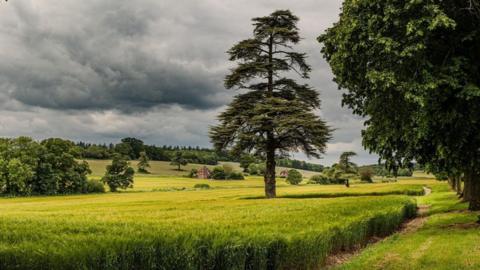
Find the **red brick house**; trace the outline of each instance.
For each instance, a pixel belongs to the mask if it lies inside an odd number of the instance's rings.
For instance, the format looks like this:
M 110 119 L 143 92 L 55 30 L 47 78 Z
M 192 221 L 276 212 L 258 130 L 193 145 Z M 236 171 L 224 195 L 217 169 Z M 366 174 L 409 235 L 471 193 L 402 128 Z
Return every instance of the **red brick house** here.
M 211 174 L 211 171 L 205 166 L 201 167 L 203 168 L 198 169 L 197 174 L 197 178 L 200 179 L 209 179 Z

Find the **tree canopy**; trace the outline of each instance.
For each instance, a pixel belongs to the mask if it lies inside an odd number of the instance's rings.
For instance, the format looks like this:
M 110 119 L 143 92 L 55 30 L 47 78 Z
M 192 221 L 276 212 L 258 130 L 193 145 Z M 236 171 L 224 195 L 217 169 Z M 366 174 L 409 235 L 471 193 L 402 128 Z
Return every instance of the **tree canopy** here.
M 307 84 L 300 84 L 289 76 L 292 72 L 303 79 L 308 79 L 311 68 L 306 62 L 306 54 L 293 51 L 293 45 L 297 44 L 300 40 L 297 24 L 299 19 L 288 10 L 278 10 L 267 16 L 253 19 L 253 37 L 239 42 L 228 51 L 231 60 L 237 64 L 225 78 L 225 87 L 229 89 L 234 88 L 244 90 L 241 94 L 237 95 L 227 109 L 219 117 L 220 124 L 211 129 L 210 136 L 215 147 L 218 151 L 229 149 L 236 153 L 250 152 L 266 160 L 265 184 L 265 193 L 267 197 L 275 197 L 275 158 L 279 156 L 285 156 L 292 151 L 302 151 L 309 156 L 318 157 L 325 151 L 327 141 L 330 139 L 330 128 L 313 112 L 321 106 L 318 93 Z
M 476 195 L 468 198 L 471 209 L 480 209 L 480 60 L 480 20 L 477 1 L 460 0 L 452 1 L 346 0 L 343 5 L 339 21 L 318 38 L 323 45 L 322 53 L 332 69 L 339 88 L 346 90 L 343 95 L 343 104 L 352 109 L 354 113 L 366 118 L 365 128 L 362 132 L 364 146 L 379 155 L 390 169 L 407 166 L 414 160 L 428 167 L 452 173 L 462 172 L 467 180 L 465 190 L 476 190 Z

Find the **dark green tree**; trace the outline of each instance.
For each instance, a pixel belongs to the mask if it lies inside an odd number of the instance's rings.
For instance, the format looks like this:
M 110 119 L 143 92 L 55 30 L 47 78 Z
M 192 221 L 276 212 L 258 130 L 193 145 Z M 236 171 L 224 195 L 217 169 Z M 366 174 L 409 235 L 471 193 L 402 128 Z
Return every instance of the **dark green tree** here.
M 137 159 L 140 157 L 140 153 L 144 151 L 145 151 L 145 146 L 143 141 L 139 139 L 131 137 L 126 137 L 128 138 L 123 138 L 121 141 L 122 143 L 127 144 L 131 147 L 131 152 L 129 153 L 130 159 Z
M 170 165 L 177 166 L 177 170 L 180 171 L 181 171 L 181 166 L 185 166 L 188 164 L 188 160 L 183 157 L 183 153 L 181 151 L 177 151 L 173 156 L 171 159 L 171 161 Z
M 388 168 L 394 170 L 407 165 L 413 160 L 432 169 L 436 172 L 443 171 L 449 174 L 463 174 L 465 182 L 464 199 L 470 202 L 469 209 L 480 211 L 480 132 L 480 41 L 478 1 L 461 0 L 449 1 L 434 0 L 430 1 L 374 0 L 346 0 L 343 4 L 340 20 L 318 38 L 324 46 L 322 52 L 331 67 L 340 88 L 345 90 L 342 103 L 352 109 L 354 113 L 366 118 L 365 128 L 362 133 L 364 146 L 384 159 Z
M 141 173 L 148 173 L 148 168 L 150 168 L 149 159 L 146 153 L 147 152 L 141 151 L 139 157 L 137 166 L 138 168 L 138 172 Z
M 357 165 L 351 161 L 351 157 L 358 155 L 354 152 L 350 151 L 346 152 L 343 152 L 340 156 L 340 157 L 337 168 L 343 171 L 343 173 L 356 173 L 357 169 Z
M 240 159 L 240 166 L 243 170 L 243 172 L 248 172 L 248 169 L 250 165 L 256 163 L 256 159 L 251 155 L 247 154 L 243 154 Z
M 302 174 L 298 171 L 294 169 L 292 169 L 288 171 L 288 175 L 286 179 L 286 183 L 287 182 L 292 185 L 296 185 L 300 184 L 303 180 L 303 178 Z
M 292 72 L 303 79 L 308 79 L 311 68 L 305 61 L 306 54 L 295 52 L 292 47 L 300 41 L 297 25 L 298 18 L 287 10 L 278 10 L 267 16 L 253 19 L 253 37 L 242 41 L 232 47 L 228 52 L 231 61 L 236 61 L 237 65 L 225 79 L 225 85 L 227 89 L 236 88 L 246 91 L 236 96 L 225 112 L 219 116 L 220 124 L 211 128 L 210 137 L 217 151 L 228 149 L 235 153 L 252 152 L 266 160 L 266 170 L 264 176 L 266 198 L 272 198 L 276 196 L 275 161 L 276 157 L 284 156 L 293 151 L 303 151 L 308 156 L 319 157 L 325 150 L 326 144 L 330 138 L 331 129 L 313 112 L 321 106 L 318 93 L 307 84 L 299 84 L 293 79 L 288 77 Z
M 106 173 L 102 179 L 103 183 L 107 184 L 109 187 L 111 192 L 116 192 L 119 188 L 122 189 L 132 188 L 134 181 L 134 174 L 135 172 L 133 168 L 129 166 L 129 163 L 126 158 L 119 154 L 115 154 L 112 160 L 112 163 L 106 167 Z

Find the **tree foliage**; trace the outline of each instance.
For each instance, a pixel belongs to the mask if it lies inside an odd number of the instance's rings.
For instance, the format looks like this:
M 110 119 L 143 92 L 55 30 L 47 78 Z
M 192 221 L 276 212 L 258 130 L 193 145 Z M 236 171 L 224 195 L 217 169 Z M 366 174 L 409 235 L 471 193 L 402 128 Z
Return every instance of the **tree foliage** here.
M 149 159 L 145 151 L 141 151 L 143 152 L 140 152 L 138 161 L 139 161 L 137 165 L 138 169 L 138 172 L 143 173 L 148 173 L 148 168 L 150 168 Z
M 239 42 L 228 51 L 231 61 L 235 61 L 237 65 L 225 79 L 225 87 L 229 89 L 234 88 L 246 90 L 236 96 L 225 112 L 219 115 L 220 124 L 211 129 L 210 136 L 217 150 L 231 149 L 234 153 L 252 152 L 266 160 L 265 187 L 265 193 L 267 197 L 275 197 L 275 157 L 284 156 L 293 151 L 302 151 L 309 156 L 318 157 L 325 151 L 326 144 L 330 137 L 330 128 L 313 112 L 320 107 L 320 101 L 317 92 L 307 84 L 300 84 L 288 75 L 293 72 L 303 79 L 307 79 L 311 69 L 305 60 L 307 54 L 295 52 L 292 47 L 300 41 L 297 25 L 298 18 L 287 10 L 278 10 L 267 16 L 253 19 L 253 37 Z
M 73 142 L 56 138 L 46 139 L 39 143 L 27 137 L 20 137 L 13 139 L 0 139 L 0 193 L 15 195 L 87 193 L 87 176 L 90 172 L 87 162 L 78 162 L 74 157 L 75 148 Z
M 429 1 L 375 0 L 345 0 L 339 21 L 318 38 L 324 45 L 322 52 L 331 67 L 340 88 L 345 89 L 342 102 L 357 114 L 366 118 L 363 134 L 363 146 L 380 155 L 390 170 L 407 166 L 413 159 L 434 171 L 444 171 L 450 174 L 463 173 L 467 181 L 464 189 L 475 191 L 475 195 L 466 199 L 470 201 L 470 209 L 480 209 L 480 75 L 480 42 L 478 2 L 465 0 L 446 1 L 436 0 Z
M 107 165 L 105 174 L 102 180 L 105 184 L 107 184 L 112 192 L 116 192 L 118 189 L 122 189 L 133 188 L 134 178 L 134 174 L 135 172 L 133 168 L 129 166 L 129 163 L 126 158 L 120 155 L 115 155 L 112 161 L 111 165 Z
M 287 182 L 292 185 L 297 185 L 301 183 L 303 179 L 303 178 L 302 174 L 298 171 L 294 169 L 292 169 L 288 171 L 288 175 L 286 179 Z
M 182 152 L 178 151 L 177 151 L 173 157 L 171 158 L 171 162 L 170 164 L 174 166 L 177 166 L 177 170 L 180 171 L 181 171 L 181 166 L 185 166 L 188 164 L 188 160 L 184 158 Z

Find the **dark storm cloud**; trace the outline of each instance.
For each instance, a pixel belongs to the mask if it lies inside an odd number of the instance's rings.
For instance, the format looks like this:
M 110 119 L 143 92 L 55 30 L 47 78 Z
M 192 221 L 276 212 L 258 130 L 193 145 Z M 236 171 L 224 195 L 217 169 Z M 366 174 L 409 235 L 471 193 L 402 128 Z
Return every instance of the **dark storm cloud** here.
M 110 1 L 110 5 L 90 2 L 91 6 L 83 11 L 86 18 L 78 20 L 65 18 L 57 18 L 58 24 L 53 25 L 47 11 L 36 12 L 35 6 L 20 1 L 13 4 L 11 9 L 15 31 L 11 37 L 18 47 L 5 48 L 0 67 L 0 83 L 5 86 L 0 91 L 5 91 L 13 99 L 27 105 L 64 110 L 94 110 L 117 109 L 125 112 L 149 109 L 156 106 L 178 104 L 187 108 L 202 109 L 215 108 L 225 103 L 221 80 L 218 73 L 199 63 L 184 60 L 174 55 L 164 55 L 161 50 L 163 44 L 167 45 L 171 37 L 159 35 L 153 27 L 162 21 L 154 11 L 156 6 L 152 4 L 139 8 L 129 2 L 122 3 Z M 194 50 L 196 45 L 185 41 L 184 50 Z
M 6 3 L 0 1 L 0 136 L 28 135 L 38 138 L 54 136 L 96 142 L 112 142 L 126 136 L 137 136 L 149 143 L 211 146 L 208 136 L 208 126 L 216 123 L 215 117 L 231 99 L 235 92 L 224 90 L 222 81 L 231 66 L 225 53 L 234 43 L 251 35 L 251 18 L 266 15 L 277 9 L 291 9 L 300 19 L 299 26 L 303 39 L 296 49 L 306 52 L 313 69 L 309 83 L 320 92 L 322 101 L 321 116 L 336 130 L 325 157 L 320 163 L 330 164 L 336 161 L 340 152 L 352 150 L 359 153 L 358 163 L 373 163 L 377 160 L 362 150 L 361 139 L 362 119 L 353 116 L 350 110 L 341 107 L 341 93 L 333 82 L 330 68 L 322 58 L 316 37 L 338 19 L 341 0 L 234 0 L 202 0 L 196 1 L 162 0 L 101 0 L 13 0 Z

